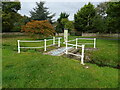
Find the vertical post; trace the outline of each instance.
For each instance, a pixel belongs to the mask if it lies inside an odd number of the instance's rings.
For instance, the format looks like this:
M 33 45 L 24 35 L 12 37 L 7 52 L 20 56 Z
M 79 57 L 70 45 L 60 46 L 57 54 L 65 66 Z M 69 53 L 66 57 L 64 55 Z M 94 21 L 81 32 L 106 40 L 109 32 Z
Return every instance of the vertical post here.
M 81 64 L 85 65 L 84 64 L 84 49 L 85 45 L 82 45 L 82 51 L 81 60 Z
M 94 48 L 96 48 L 96 38 L 94 38 Z
M 78 38 L 76 38 L 76 48 L 77 50 L 77 46 Z
M 46 39 L 44 39 L 44 51 L 46 51 Z
M 53 37 L 53 45 L 55 45 L 55 37 Z
M 68 54 L 67 42 L 68 41 L 64 41 L 66 42 L 66 54 Z
M 60 38 L 58 38 L 58 47 L 60 47 Z
M 20 53 L 20 40 L 18 40 L 18 53 Z
M 68 29 L 64 30 L 64 42 L 67 41 L 68 41 L 68 30 L 66 30 Z

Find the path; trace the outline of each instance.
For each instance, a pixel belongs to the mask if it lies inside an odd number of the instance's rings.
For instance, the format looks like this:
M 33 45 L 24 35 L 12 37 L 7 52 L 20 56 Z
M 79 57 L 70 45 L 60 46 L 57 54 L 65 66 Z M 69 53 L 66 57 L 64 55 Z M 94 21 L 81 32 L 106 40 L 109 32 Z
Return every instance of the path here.
M 55 56 L 59 56 L 63 54 L 66 50 L 66 47 L 64 47 L 50 51 L 45 54 L 47 54 Z M 70 50 L 74 47 L 68 47 L 68 50 Z

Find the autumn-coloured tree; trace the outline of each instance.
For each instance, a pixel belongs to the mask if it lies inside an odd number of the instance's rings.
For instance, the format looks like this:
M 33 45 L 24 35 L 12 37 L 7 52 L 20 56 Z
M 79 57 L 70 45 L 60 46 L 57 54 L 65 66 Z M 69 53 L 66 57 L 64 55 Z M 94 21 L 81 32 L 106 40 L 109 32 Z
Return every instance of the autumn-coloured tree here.
M 38 36 L 43 37 L 53 36 L 55 32 L 54 28 L 53 27 L 49 22 L 48 20 L 39 21 L 33 20 L 32 21 L 27 23 L 27 24 L 22 26 L 22 30 L 21 31 L 26 33 L 30 35 Z

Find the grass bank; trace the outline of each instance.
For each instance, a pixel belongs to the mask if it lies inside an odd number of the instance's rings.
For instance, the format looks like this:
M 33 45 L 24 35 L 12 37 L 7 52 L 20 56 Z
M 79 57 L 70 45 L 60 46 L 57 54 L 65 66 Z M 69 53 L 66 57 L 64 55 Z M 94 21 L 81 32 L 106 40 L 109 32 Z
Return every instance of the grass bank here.
M 117 88 L 118 86 L 118 69 L 116 69 L 108 67 L 100 67 L 94 64 L 87 63 L 85 64 L 89 66 L 88 70 L 81 65 L 80 66 L 80 62 L 73 59 L 71 59 L 63 57 L 46 55 L 43 55 L 42 52 L 38 52 L 33 50 L 32 51 L 30 50 L 25 52 L 21 52 L 19 55 L 17 52 L 17 40 L 20 39 L 30 39 L 29 37 L 23 36 L 3 38 L 2 56 L 3 66 L 3 74 L 2 72 L 3 78 L 3 88 Z

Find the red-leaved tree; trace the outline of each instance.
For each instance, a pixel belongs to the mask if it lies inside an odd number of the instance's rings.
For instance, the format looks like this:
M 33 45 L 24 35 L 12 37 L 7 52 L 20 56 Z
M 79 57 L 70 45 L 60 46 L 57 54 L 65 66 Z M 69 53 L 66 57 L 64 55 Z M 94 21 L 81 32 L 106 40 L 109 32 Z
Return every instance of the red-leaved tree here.
M 22 28 L 21 32 L 24 32 L 30 35 L 39 36 L 40 37 L 44 37 L 53 36 L 55 32 L 54 27 L 50 24 L 48 20 L 39 21 L 33 20 L 32 21 L 27 23 L 27 24 L 22 26 Z

